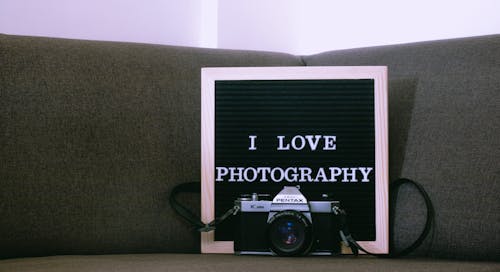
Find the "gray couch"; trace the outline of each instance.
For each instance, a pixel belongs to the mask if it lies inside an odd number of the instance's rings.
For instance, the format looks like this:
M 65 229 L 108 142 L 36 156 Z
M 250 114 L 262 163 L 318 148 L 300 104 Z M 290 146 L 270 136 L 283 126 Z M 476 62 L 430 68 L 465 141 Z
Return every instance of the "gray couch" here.
M 278 53 L 188 48 L 168 46 L 0 35 L 0 259 L 0 271 L 171 271 L 194 270 L 223 271 L 282 271 L 286 270 L 307 271 L 423 271 L 500 271 L 500 61 L 500 35 L 326 52 L 310 56 L 296 56 Z M 200 68 L 224 66 L 299 66 L 303 65 L 387 65 L 389 70 L 390 178 L 407 177 L 422 183 L 429 192 L 436 208 L 436 223 L 431 234 L 417 251 L 403 259 L 379 259 L 371 257 L 305 258 L 289 258 L 199 254 L 199 236 L 168 206 L 168 195 L 173 186 L 183 182 L 200 180 Z M 412 187 L 403 187 L 397 199 L 394 227 L 394 249 L 403 248 L 414 240 L 423 227 L 425 216 L 423 201 Z M 200 206 L 198 195 L 183 198 L 195 211 Z

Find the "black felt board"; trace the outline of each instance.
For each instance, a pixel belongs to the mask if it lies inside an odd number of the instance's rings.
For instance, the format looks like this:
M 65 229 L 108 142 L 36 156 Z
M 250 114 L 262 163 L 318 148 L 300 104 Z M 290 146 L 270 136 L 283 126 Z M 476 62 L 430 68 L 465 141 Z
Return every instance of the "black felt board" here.
M 355 182 L 342 182 L 343 175 L 334 182 L 289 182 L 284 179 L 280 182 L 256 180 L 252 182 L 244 181 L 229 182 L 227 177 L 221 181 L 215 181 L 215 216 L 217 217 L 233 206 L 233 202 L 240 194 L 257 193 L 268 193 L 273 196 L 285 186 L 300 185 L 301 190 L 308 200 L 319 200 L 322 193 L 330 193 L 348 211 L 351 231 L 356 240 L 371 241 L 375 240 L 375 154 L 374 79 L 337 79 L 331 80 L 229 80 L 215 81 L 215 167 L 279 167 L 285 169 L 289 167 L 307 167 L 313 169 L 335 167 L 342 168 L 373 167 L 368 176 L 369 181 L 362 182 L 362 177 L 358 171 Z M 294 135 L 332 135 L 336 137 L 335 150 L 322 150 L 322 141 L 314 152 L 306 146 L 301 150 L 278 150 L 278 136 L 284 136 L 283 144 L 289 143 Z M 217 228 L 214 241 L 233 241 L 234 222 L 228 220 Z M 256 136 L 255 142 L 256 150 L 250 150 L 250 135 Z

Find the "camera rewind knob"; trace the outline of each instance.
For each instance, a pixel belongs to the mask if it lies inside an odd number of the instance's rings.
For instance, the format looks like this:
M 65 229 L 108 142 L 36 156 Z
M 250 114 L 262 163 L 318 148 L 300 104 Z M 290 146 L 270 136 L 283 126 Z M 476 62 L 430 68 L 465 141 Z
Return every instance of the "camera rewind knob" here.
M 258 201 L 259 199 L 259 195 L 256 193 L 252 193 L 252 201 Z

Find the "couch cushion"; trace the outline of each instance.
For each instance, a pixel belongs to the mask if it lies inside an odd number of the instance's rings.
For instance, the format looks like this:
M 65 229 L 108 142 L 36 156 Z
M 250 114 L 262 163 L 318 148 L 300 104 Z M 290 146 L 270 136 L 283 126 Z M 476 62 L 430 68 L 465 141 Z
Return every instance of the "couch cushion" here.
M 422 259 L 380 259 L 372 257 L 313 257 L 295 258 L 260 256 L 211 255 L 189 254 L 143 254 L 141 255 L 112 255 L 90 256 L 59 256 L 36 258 L 14 259 L 0 261 L 0 271 L 32 272 L 85 271 L 99 272 L 118 271 L 146 271 L 150 272 L 161 271 L 215 271 L 219 272 L 228 271 L 257 271 L 261 272 L 290 271 L 347 271 L 351 272 L 362 271 L 382 271 L 386 272 L 395 271 L 482 271 L 500 271 L 500 262 L 474 262 Z
M 392 179 L 402 176 L 421 182 L 429 192 L 436 209 L 436 225 L 433 233 L 416 254 L 440 257 L 500 260 L 500 174 L 499 170 L 500 154 L 500 35 L 481 37 L 347 50 L 328 52 L 303 58 L 307 65 L 388 65 L 389 74 L 390 175 Z M 414 240 L 423 225 L 425 213 L 423 203 L 414 190 L 403 188 L 397 202 L 395 230 L 396 246 L 400 248 Z
M 155 45 L 71 40 L 0 35 L 0 257 L 31 256 L 37 255 L 136 252 L 199 252 L 199 236 L 189 231 L 189 226 L 170 210 L 167 198 L 170 189 L 177 183 L 200 180 L 200 68 L 206 66 L 262 66 L 301 65 L 300 58 L 285 54 L 241 51 L 198 49 Z M 198 195 L 192 202 L 193 207 L 199 206 Z

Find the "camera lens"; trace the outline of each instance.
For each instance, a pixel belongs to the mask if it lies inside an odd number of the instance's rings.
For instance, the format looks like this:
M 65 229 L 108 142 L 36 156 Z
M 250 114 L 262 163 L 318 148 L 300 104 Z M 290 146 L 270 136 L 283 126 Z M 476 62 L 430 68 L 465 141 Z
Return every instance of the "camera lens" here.
M 277 227 L 277 237 L 275 237 L 281 244 L 286 246 L 289 247 L 293 247 L 297 245 L 302 242 L 303 238 L 303 232 L 304 234 L 303 228 L 295 222 L 288 220 L 283 222 Z
M 290 210 L 286 211 L 283 211 L 276 214 L 270 219 L 268 229 L 268 237 L 271 250 L 281 256 L 294 256 L 306 254 L 310 250 L 312 243 L 312 229 L 309 221 L 301 212 Z

